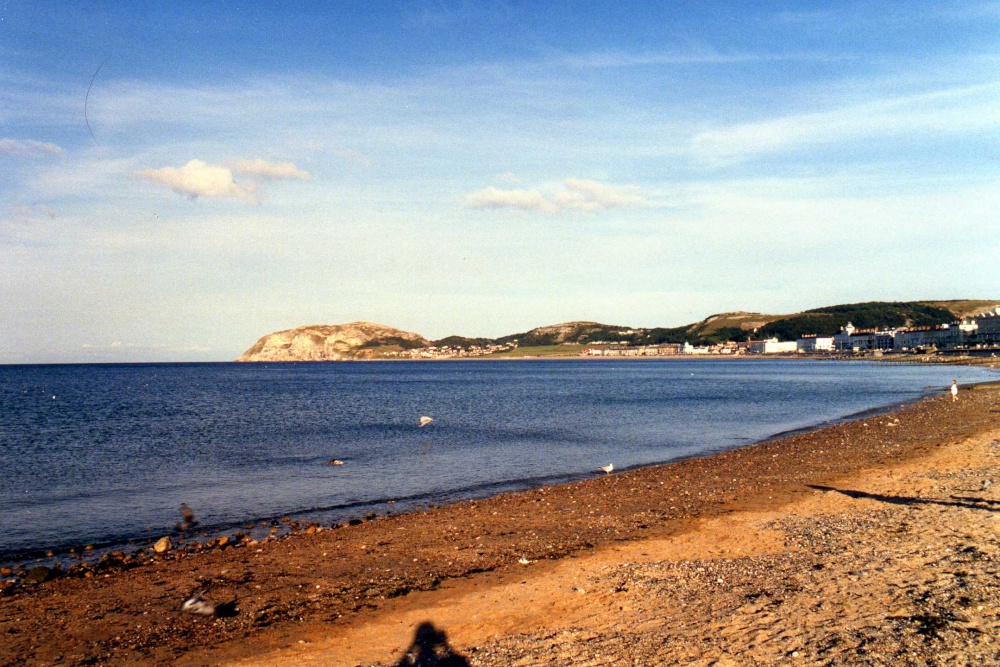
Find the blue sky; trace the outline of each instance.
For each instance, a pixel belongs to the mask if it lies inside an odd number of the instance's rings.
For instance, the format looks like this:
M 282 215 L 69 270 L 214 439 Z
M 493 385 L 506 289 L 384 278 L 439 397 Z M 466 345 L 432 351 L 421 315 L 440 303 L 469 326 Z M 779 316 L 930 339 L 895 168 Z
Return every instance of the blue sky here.
M 370 320 L 435 337 L 501 335 L 580 318 L 633 326 L 676 326 L 736 308 L 774 313 L 863 300 L 995 298 L 1000 294 L 1000 3 L 990 2 L 730 2 L 618 3 L 612 2 L 66 3 L 0 0 L 0 363 L 233 359 L 265 333 L 307 324 Z

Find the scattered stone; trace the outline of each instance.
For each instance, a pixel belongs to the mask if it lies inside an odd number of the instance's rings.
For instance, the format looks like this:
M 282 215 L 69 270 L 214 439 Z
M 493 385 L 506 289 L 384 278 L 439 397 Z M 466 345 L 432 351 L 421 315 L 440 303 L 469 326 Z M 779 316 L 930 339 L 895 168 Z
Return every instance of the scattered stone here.
M 157 541 L 154 545 L 153 550 L 155 553 L 162 554 L 170 551 L 173 547 L 171 540 L 168 536 L 164 536 Z
M 38 566 L 31 569 L 22 579 L 22 583 L 32 585 L 44 583 L 56 578 L 61 575 L 58 570 L 44 566 Z

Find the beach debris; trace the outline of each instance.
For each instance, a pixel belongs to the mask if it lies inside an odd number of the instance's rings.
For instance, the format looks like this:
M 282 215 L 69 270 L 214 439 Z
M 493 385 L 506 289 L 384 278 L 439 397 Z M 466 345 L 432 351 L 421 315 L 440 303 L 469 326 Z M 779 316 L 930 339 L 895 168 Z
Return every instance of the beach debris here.
M 984 479 L 981 485 L 981 489 L 979 490 L 985 490 L 989 488 L 992 484 L 992 481 L 989 479 Z
M 530 564 L 532 561 L 524 557 L 522 557 L 518 559 L 518 563 L 525 565 Z
M 599 467 L 601 468 L 599 469 L 603 471 L 607 474 L 610 475 L 610 474 L 614 469 L 613 463 L 609 463 L 608 465 Z
M 340 466 L 344 465 L 344 461 L 337 459 L 332 459 L 329 463 L 329 465 L 334 466 Z
M 182 521 L 177 524 L 174 528 L 179 532 L 186 532 L 192 529 L 200 523 L 196 520 L 192 511 L 186 504 L 182 503 L 180 509 L 182 516 Z
M 203 596 L 208 592 L 209 586 L 197 590 L 188 597 L 182 604 L 180 608 L 180 612 L 200 616 L 225 618 L 237 616 L 236 603 L 235 599 L 222 603 L 214 604 L 205 600 Z
M 164 536 L 155 543 L 152 548 L 154 552 L 158 554 L 162 554 L 170 551 L 173 547 L 172 543 L 169 536 Z
M 428 416 L 420 416 L 418 427 L 422 428 L 422 427 L 426 426 L 434 421 L 434 419 Z

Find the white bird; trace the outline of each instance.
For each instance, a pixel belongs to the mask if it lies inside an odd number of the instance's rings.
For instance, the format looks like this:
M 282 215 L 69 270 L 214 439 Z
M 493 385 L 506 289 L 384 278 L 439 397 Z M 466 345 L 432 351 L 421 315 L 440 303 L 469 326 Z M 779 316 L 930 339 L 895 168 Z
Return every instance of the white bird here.
M 236 616 L 238 612 L 235 599 L 225 602 L 217 604 L 213 604 L 205 600 L 202 596 L 208 591 L 210 585 L 196 591 L 187 599 L 182 604 L 180 608 L 181 613 L 187 613 L 202 616 L 214 616 L 222 618 L 226 618 Z
M 433 422 L 433 418 L 426 416 L 420 416 L 418 427 L 423 427 Z
M 180 610 L 183 613 L 187 613 L 204 616 L 212 616 L 216 615 L 216 607 L 203 599 L 201 594 L 205 592 L 203 589 L 194 593 L 182 603 Z
M 601 466 L 600 469 L 604 471 L 606 474 L 610 474 L 614 469 L 613 463 L 609 463 L 609 464 L 605 466 Z

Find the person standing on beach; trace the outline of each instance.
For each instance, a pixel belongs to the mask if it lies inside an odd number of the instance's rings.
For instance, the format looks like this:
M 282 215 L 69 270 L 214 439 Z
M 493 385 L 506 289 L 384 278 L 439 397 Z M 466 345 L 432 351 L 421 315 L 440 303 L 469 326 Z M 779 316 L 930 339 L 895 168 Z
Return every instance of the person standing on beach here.
M 958 389 L 957 380 L 953 380 L 950 390 L 953 402 L 958 401 Z

